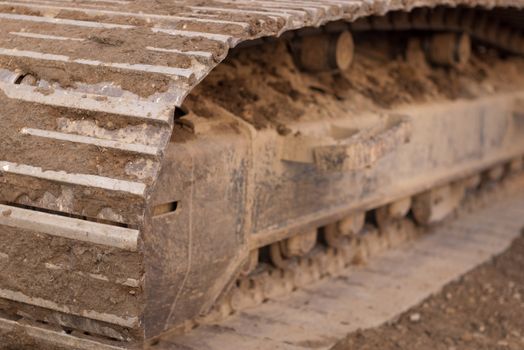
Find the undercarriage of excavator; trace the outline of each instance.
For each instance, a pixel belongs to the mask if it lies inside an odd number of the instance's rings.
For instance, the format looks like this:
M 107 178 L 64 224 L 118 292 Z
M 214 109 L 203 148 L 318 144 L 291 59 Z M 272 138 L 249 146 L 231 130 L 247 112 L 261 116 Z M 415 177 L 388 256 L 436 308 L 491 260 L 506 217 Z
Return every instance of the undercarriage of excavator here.
M 354 266 L 361 265 L 381 252 L 425 234 L 428 229 L 510 192 L 522 190 L 524 151 L 524 17 L 520 2 L 457 2 L 452 4 L 424 1 L 408 6 L 392 2 L 316 1 L 181 1 L 177 5 L 146 1 L 88 0 L 22 0 L 0 2 L 0 339 L 11 348 L 94 349 L 137 349 L 152 346 L 167 334 L 180 334 L 289 293 Z

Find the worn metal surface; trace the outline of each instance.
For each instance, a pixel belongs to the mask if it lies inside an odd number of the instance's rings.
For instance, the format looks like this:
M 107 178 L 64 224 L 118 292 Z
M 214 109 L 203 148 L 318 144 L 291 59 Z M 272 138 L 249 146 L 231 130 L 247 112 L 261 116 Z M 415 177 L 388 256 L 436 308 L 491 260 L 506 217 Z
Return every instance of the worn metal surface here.
M 513 195 L 509 195 L 500 201 L 492 200 L 486 208 L 463 216 L 432 230 L 430 234 L 406 245 L 383 253 L 364 267 L 350 269 L 341 273 L 337 278 L 320 281 L 288 296 L 273 300 L 251 309 L 245 310 L 220 323 L 204 325 L 185 336 L 164 336 L 153 349 L 169 350 L 180 349 L 209 350 L 230 348 L 232 343 L 236 347 L 248 350 L 284 349 L 288 350 L 311 349 L 328 349 L 349 332 L 378 326 L 416 305 L 429 296 L 437 292 L 446 284 L 506 249 L 514 238 L 518 237 L 524 224 L 524 199 L 521 186 Z
M 524 152 L 524 132 L 513 115 L 515 101 L 521 98 L 521 92 L 470 100 L 408 107 L 391 113 L 404 115 L 411 121 L 412 135 L 408 143 L 403 143 L 365 170 L 327 171 L 311 163 L 282 160 L 282 150 L 289 145 L 286 138 L 269 129 L 248 133 L 203 134 L 196 140 L 182 144 L 170 143 L 166 153 L 169 166 L 163 169 L 151 203 L 156 204 L 179 201 L 178 209 L 173 213 L 153 218 L 151 240 L 145 244 L 152 249 L 146 256 L 146 279 L 149 286 L 145 319 L 154 333 L 180 323 L 192 315 L 205 314 L 238 273 L 250 252 L 295 235 L 305 233 L 336 221 L 353 212 L 373 209 L 397 200 L 406 198 L 450 182 L 463 179 L 502 162 L 521 157 Z M 328 135 L 333 128 L 353 130 L 382 124 L 383 115 L 368 114 L 360 116 L 339 117 L 336 122 L 323 120 L 290 125 L 302 134 Z M 381 152 L 383 143 L 377 142 L 375 149 L 371 143 L 369 153 Z M 171 245 L 165 244 L 173 232 L 178 232 Z M 440 219 L 447 212 L 437 208 Z
M 171 143 L 174 108 L 181 105 L 187 94 L 227 55 L 229 49 L 249 40 L 280 35 L 294 29 L 417 7 L 451 4 L 444 1 L 397 2 L 393 1 L 184 1 L 159 4 L 148 1 L 21 0 L 0 2 L 0 206 L 1 262 L 4 266 L 0 287 L 0 308 L 28 318 L 124 341 L 134 341 L 152 337 L 208 310 L 235 275 L 249 251 L 329 220 L 357 207 L 370 208 L 465 173 L 480 170 L 518 154 L 522 149 L 522 128 L 514 134 L 502 132 L 512 120 L 510 106 L 519 93 L 455 107 L 462 113 L 471 110 L 471 122 L 479 126 L 478 112 L 501 115 L 485 130 L 494 143 L 469 145 L 478 152 L 468 162 L 456 155 L 457 165 L 438 175 L 430 164 L 448 164 L 442 159 L 426 159 L 424 171 L 435 176 L 415 179 L 412 186 L 401 184 L 390 192 L 341 193 L 337 196 L 317 192 L 319 184 L 329 182 L 333 188 L 359 188 L 364 177 L 369 185 L 384 180 L 384 167 L 366 175 L 328 175 L 296 166 L 288 172 L 282 169 L 281 141 L 273 132 L 256 133 L 245 127 L 240 136 L 221 132 L 186 143 Z M 179 202 L 178 211 L 153 217 L 153 206 Z M 478 6 L 523 6 L 520 1 L 477 1 Z M 357 163 L 356 168 L 387 158 L 388 152 L 380 152 L 379 157 Z M 378 143 L 389 151 L 404 148 L 398 137 L 393 144 Z M 422 118 L 414 127 L 421 130 L 436 121 Z M 444 118 L 437 124 L 446 129 L 453 122 Z M 462 139 L 465 129 L 456 129 L 455 140 Z M 294 199 L 304 202 L 300 208 L 293 208 Z M 395 153 L 404 160 L 413 154 Z M 450 5 L 472 5 L 458 0 Z M 278 208 L 271 204 L 276 200 L 284 204 Z M 450 112 L 445 109 L 435 120 Z M 442 156 L 455 152 L 449 148 Z

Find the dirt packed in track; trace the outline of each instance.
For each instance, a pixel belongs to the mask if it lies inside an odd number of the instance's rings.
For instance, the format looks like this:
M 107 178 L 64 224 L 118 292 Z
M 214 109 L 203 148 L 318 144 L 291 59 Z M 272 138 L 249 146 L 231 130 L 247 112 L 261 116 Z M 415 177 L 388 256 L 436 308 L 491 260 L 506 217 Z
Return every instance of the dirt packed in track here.
M 365 112 L 379 112 L 404 105 L 462 99 L 469 99 L 513 90 L 524 82 L 519 72 L 524 70 L 524 60 L 518 57 L 501 57 L 494 51 L 486 49 L 477 50 L 467 65 L 460 68 L 451 68 L 432 66 L 425 61 L 422 52 L 398 53 L 379 46 L 385 41 L 376 37 L 377 46 L 370 39 L 358 45 L 354 62 L 346 72 L 306 73 L 298 69 L 286 44 L 282 41 L 235 51 L 206 78 L 191 94 L 186 101 L 187 107 L 199 116 L 211 118 L 219 114 L 232 114 L 238 116 L 260 129 L 272 127 L 285 132 L 285 125 L 298 121 L 329 119 Z
M 441 293 L 428 299 L 420 305 L 403 314 L 395 321 L 377 328 L 353 333 L 337 345 L 331 350 L 391 350 L 395 349 L 409 350 L 413 349 L 452 350 L 520 350 L 524 348 L 524 234 L 512 244 L 509 250 L 493 260 L 479 267 L 459 280 L 445 287 Z

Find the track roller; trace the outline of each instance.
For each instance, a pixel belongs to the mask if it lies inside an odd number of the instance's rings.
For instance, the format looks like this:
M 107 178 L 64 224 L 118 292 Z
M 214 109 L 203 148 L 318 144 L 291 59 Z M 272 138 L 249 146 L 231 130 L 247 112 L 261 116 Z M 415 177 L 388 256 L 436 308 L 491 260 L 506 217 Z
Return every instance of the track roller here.
M 362 230 L 364 226 L 365 220 L 365 212 L 359 212 L 350 215 L 337 222 L 327 225 L 324 229 L 324 237 L 328 246 L 335 247 L 339 246 L 342 240 L 348 237 L 354 236 Z
M 344 31 L 339 33 L 325 33 L 314 35 L 309 35 L 298 37 L 293 40 L 291 45 L 296 63 L 302 70 L 313 72 L 332 71 L 336 70 L 341 71 L 347 70 L 353 61 L 354 51 L 354 44 L 352 34 L 348 31 Z
M 457 208 L 465 193 L 465 186 L 461 183 L 455 183 L 457 184 L 447 185 L 431 190 L 430 190 L 415 197 L 413 201 L 412 211 L 415 218 L 418 223 L 424 225 L 432 224 L 442 220 Z
M 461 67 L 469 61 L 471 54 L 471 41 L 469 35 L 462 33 L 438 33 L 425 40 L 424 47 L 426 52 L 426 56 L 429 62 L 437 65 Z
M 293 236 L 285 240 L 274 243 L 270 246 L 270 258 L 274 265 L 283 268 L 287 267 L 290 259 L 303 256 L 310 252 L 314 247 L 317 241 L 317 230 L 315 229 L 308 232 Z
M 396 221 L 405 217 L 411 208 L 412 201 L 410 197 L 391 203 L 379 208 L 375 212 L 375 218 L 379 227 L 382 228 L 392 221 Z
M 297 235 L 287 239 L 282 246 L 282 250 L 285 256 L 289 258 L 302 256 L 306 254 L 312 250 L 316 243 L 317 237 L 317 230 L 315 229 L 303 234 Z
M 423 49 L 422 46 L 421 38 L 417 37 L 413 37 L 408 40 L 406 45 L 405 52 L 405 58 L 407 62 L 413 66 L 419 66 L 419 67 L 427 65 L 427 61 L 426 54 Z

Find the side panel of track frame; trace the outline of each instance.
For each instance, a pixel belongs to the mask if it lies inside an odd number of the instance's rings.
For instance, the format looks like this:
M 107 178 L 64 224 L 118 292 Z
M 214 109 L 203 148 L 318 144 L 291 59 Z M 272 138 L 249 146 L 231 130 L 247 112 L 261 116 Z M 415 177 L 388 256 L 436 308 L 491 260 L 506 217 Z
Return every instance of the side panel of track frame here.
M 146 275 L 155 297 L 146 309 L 146 324 L 153 324 L 152 334 L 162 330 L 160 326 L 181 324 L 190 315 L 205 314 L 216 299 L 238 273 L 250 252 L 284 239 L 334 222 L 352 213 L 376 208 L 451 182 L 479 174 L 483 170 L 524 156 L 524 129 L 518 108 L 524 95 L 520 92 L 474 100 L 432 104 L 396 110 L 390 115 L 364 115 L 360 118 L 341 118 L 334 122 L 298 123 L 292 126 L 301 136 L 282 136 L 271 130 L 255 132 L 245 123 L 241 135 L 229 134 L 215 135 L 212 122 L 201 128 L 211 130 L 207 136 L 181 144 L 169 144 L 166 156 L 172 166 L 192 162 L 186 175 L 173 177 L 170 166 L 163 168 L 152 203 L 160 204 L 175 199 L 179 201 L 172 223 L 168 217 L 153 218 L 153 231 L 165 236 L 175 232 L 186 232 L 178 237 L 177 254 L 172 257 L 161 241 L 152 244 L 153 251 L 162 252 L 146 263 Z M 307 154 L 329 137 L 333 129 L 364 130 L 370 126 L 385 125 L 384 134 L 396 140 L 396 134 L 387 133 L 398 124 L 389 122 L 396 119 L 402 115 L 402 138 L 392 143 L 393 149 L 374 163 L 360 169 L 325 170 L 312 160 L 299 157 L 297 149 Z M 307 137 L 308 130 L 314 130 L 315 137 Z M 220 120 L 222 126 L 235 121 Z M 374 145 L 378 148 L 391 143 L 385 142 Z M 371 144 L 368 152 L 378 152 Z M 182 302 L 179 298 L 186 298 L 192 302 Z M 289 160 L 294 153 L 295 160 Z

